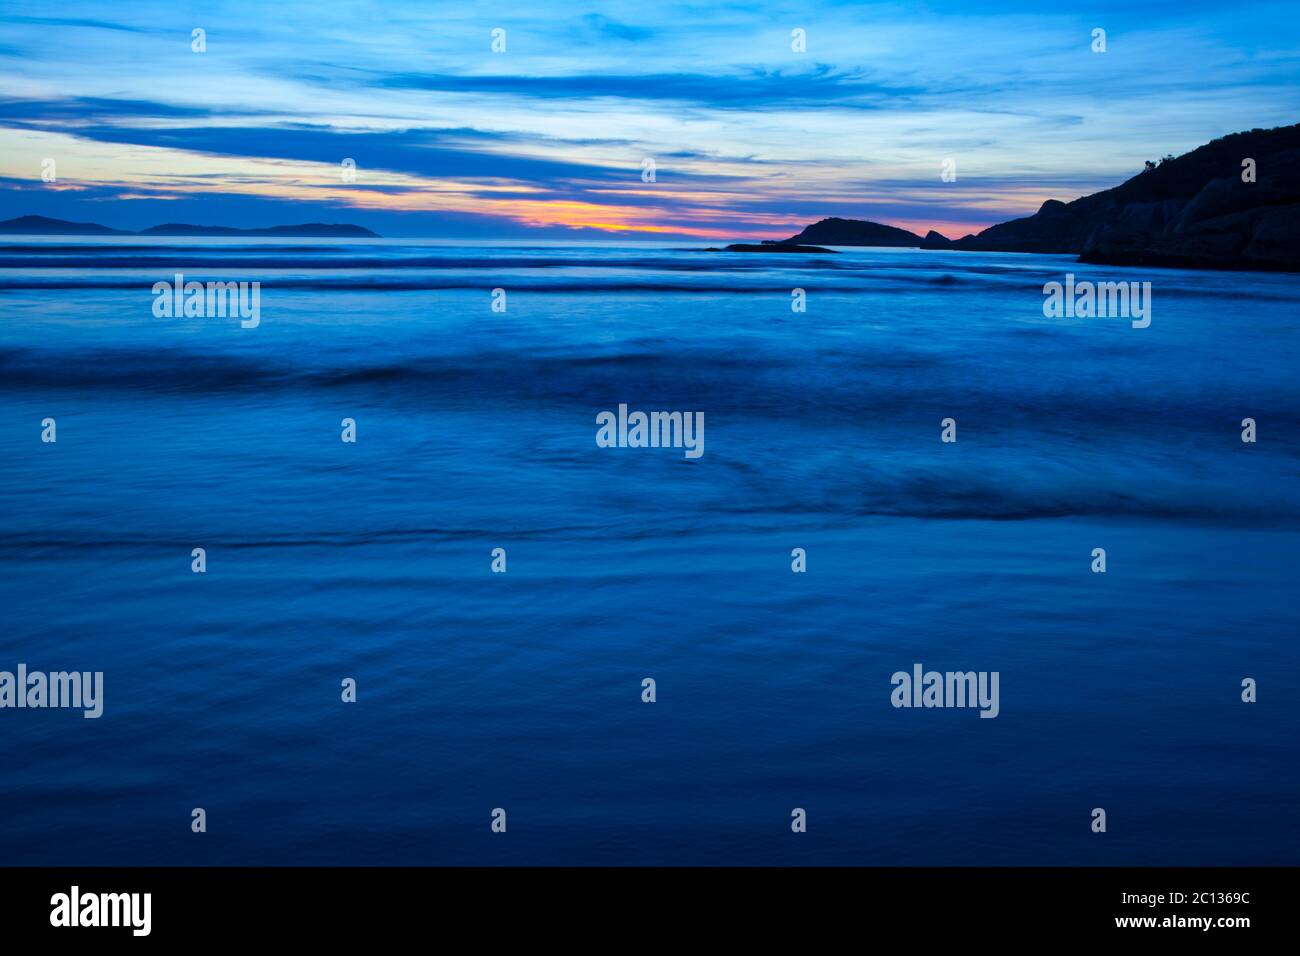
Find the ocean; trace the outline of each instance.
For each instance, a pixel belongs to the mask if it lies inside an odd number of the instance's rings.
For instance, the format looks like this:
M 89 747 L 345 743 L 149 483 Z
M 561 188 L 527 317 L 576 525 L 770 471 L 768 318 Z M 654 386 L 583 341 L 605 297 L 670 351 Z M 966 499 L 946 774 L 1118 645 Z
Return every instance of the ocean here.
M 647 244 L 0 238 L 0 670 L 103 672 L 103 716 L 86 720 L 78 709 L 0 709 L 0 863 L 14 865 L 182 864 L 1223 865 L 1300 864 L 1300 621 L 1294 576 L 1300 561 L 1300 276 L 1090 267 L 1064 256 L 846 249 L 835 255 L 740 254 Z M 1149 328 L 1114 318 L 1045 318 L 1043 285 L 1070 275 L 1089 281 L 1151 281 Z M 893 707 L 891 676 L 916 666 L 1000 674 L 1000 710 Z M 596 416 L 620 408 L 704 413 L 705 449 L 598 447 Z M 155 317 L 153 283 L 185 279 L 261 282 L 259 325 L 228 317 Z M 1243 418 L 1256 419 L 1257 441 L 1242 442 Z

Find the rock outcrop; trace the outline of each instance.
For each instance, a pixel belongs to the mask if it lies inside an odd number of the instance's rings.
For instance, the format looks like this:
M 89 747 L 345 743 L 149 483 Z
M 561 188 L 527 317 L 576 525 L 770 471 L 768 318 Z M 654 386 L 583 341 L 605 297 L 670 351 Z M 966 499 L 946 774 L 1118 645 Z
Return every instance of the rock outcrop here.
M 1271 130 L 1254 130 L 1223 137 L 1182 156 L 1163 160 L 1117 187 L 1066 203 L 1050 199 L 1032 216 L 996 225 L 976 235 L 949 242 L 934 232 L 925 238 L 924 248 L 1076 254 L 1084 262 L 1193 268 L 1300 271 L 1300 124 Z
M 809 226 L 797 235 L 783 241 L 784 244 L 813 243 L 822 245 L 859 246 L 918 247 L 923 243 L 920 237 L 906 230 L 870 221 L 835 218 L 827 218 Z

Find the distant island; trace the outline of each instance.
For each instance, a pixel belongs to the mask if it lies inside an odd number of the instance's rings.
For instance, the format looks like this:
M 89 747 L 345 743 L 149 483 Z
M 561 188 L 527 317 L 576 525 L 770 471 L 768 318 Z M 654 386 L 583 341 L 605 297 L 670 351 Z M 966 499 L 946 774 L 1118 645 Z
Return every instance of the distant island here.
M 828 245 L 898 247 L 921 247 L 923 239 L 908 230 L 869 221 L 828 218 L 811 225 L 795 236 L 781 242 L 787 244 L 810 242 Z
M 0 221 L 0 234 L 16 235 L 151 236 L 205 236 L 272 237 L 365 238 L 380 238 L 377 234 L 366 228 L 354 225 L 315 223 L 248 229 L 228 227 L 169 223 L 135 231 L 113 229 L 96 223 L 79 223 L 33 215 Z
M 1300 128 L 1300 124 L 1268 130 L 1257 129 L 1222 137 L 1179 157 L 1148 161 L 1145 170 L 1118 186 L 1068 203 L 1048 199 L 1034 215 L 996 225 L 953 241 L 932 230 L 923 238 L 910 232 L 874 222 L 833 218 L 821 220 L 777 245 L 811 242 L 842 246 L 895 246 L 947 250 L 1070 254 L 1087 263 L 1209 269 L 1300 271 Z
M 835 254 L 833 250 L 824 248 L 819 246 L 798 244 L 791 242 L 764 241 L 760 244 L 731 244 L 722 249 L 711 248 L 702 251 L 749 252 L 772 253 L 802 253 Z

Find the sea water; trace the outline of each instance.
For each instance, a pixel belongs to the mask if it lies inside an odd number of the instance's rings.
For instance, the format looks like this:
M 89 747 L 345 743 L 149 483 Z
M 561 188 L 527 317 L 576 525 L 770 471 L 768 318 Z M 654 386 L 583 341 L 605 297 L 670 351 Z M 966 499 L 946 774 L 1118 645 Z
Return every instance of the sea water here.
M 103 672 L 101 717 L 57 709 L 0 709 L 0 862 L 7 864 L 616 864 L 1298 864 L 1300 649 L 1294 575 L 1300 555 L 1300 277 L 1092 267 L 1067 257 L 857 249 L 833 255 L 743 255 L 664 245 L 156 240 L 0 239 L 0 670 Z M 597 415 L 620 406 L 705 415 L 708 448 L 695 460 L 672 448 L 600 447 Z M 1086 281 L 1150 281 L 1150 322 L 1044 316 L 1044 285 L 1070 273 Z M 999 711 L 891 706 L 891 675 L 915 667 L 1000 674 Z M 151 286 L 178 273 L 197 280 L 260 282 L 260 320 L 154 316 Z M 508 811 L 507 833 L 490 832 L 493 809 Z M 1091 831 L 1093 809 L 1107 810 L 1107 833 Z M 791 832 L 793 809 L 806 810 L 807 833 Z M 206 810 L 207 832 L 191 832 L 193 809 Z M 1244 418 L 1257 420 L 1257 441 L 1241 441 Z M 343 679 L 356 680 L 356 703 L 341 701 Z M 1243 679 L 1257 681 L 1258 701 L 1242 701 Z

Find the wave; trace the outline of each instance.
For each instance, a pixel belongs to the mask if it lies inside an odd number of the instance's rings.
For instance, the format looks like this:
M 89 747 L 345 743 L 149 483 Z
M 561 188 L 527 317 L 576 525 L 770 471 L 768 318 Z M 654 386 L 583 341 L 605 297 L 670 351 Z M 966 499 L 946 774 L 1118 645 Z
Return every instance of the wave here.
M 1222 493 L 1224 489 L 1195 483 L 1134 495 L 1106 491 L 1095 486 L 1053 491 L 1035 483 L 1017 480 L 1013 467 L 996 472 L 953 472 L 944 479 L 945 498 L 920 489 L 915 475 L 904 469 L 882 481 L 848 477 L 827 481 L 822 495 L 811 499 L 788 488 L 747 489 L 747 505 L 738 506 L 725 500 L 694 500 L 679 513 L 670 506 L 659 509 L 650 524 L 637 515 L 604 516 L 598 521 L 575 520 L 576 511 L 561 508 L 557 522 L 534 526 L 512 521 L 509 538 L 515 542 L 566 539 L 608 540 L 614 534 L 622 542 L 673 540 L 699 533 L 787 531 L 794 526 L 837 530 L 846 519 L 901 519 L 940 522 L 959 521 L 1012 522 L 1084 519 L 1091 521 L 1141 521 L 1234 526 L 1286 532 L 1300 532 L 1300 507 L 1284 494 L 1249 499 Z M 478 542 L 500 536 L 490 521 L 460 527 L 411 525 L 404 511 L 400 527 L 303 528 L 288 532 L 261 528 L 252 536 L 207 529 L 203 539 L 210 551 L 265 551 Z M 187 553 L 193 541 L 166 531 L 144 532 L 127 536 L 77 531 L 11 528 L 0 533 L 0 552 L 36 559 L 97 552 Z M 711 519 L 705 530 L 699 524 L 697 507 L 706 507 Z
M 655 292 L 762 294 L 782 294 L 788 297 L 792 287 L 789 281 L 736 281 L 641 280 L 625 278 L 581 278 L 546 279 L 499 276 L 493 278 L 469 278 L 439 277 L 394 279 L 353 277 L 259 280 L 264 294 L 272 290 L 389 292 L 483 290 L 502 285 L 510 291 L 581 293 L 627 292 L 632 293 Z M 48 280 L 0 279 L 0 291 L 113 290 L 143 290 L 147 293 L 156 276 L 145 279 L 85 278 Z M 860 281 L 828 279 L 823 285 L 804 284 L 808 290 L 898 292 L 907 291 L 918 283 L 940 289 L 974 286 L 978 283 L 955 281 L 950 277 L 917 278 L 911 286 L 886 280 Z M 234 281 L 229 277 L 187 275 L 187 281 Z
M 623 258 L 607 257 L 592 258 L 509 256 L 468 257 L 460 256 L 418 256 L 396 257 L 352 256 L 267 256 L 263 249 L 254 262 L 223 256 L 36 256 L 0 256 L 0 268 L 89 269 L 227 270 L 233 267 L 275 270 L 403 270 L 418 269 L 458 271 L 577 268 L 686 272 L 748 272 L 773 271 L 773 266 L 751 256 L 650 258 L 640 257 Z M 820 270 L 851 269 L 855 267 L 815 256 L 794 260 L 800 269 Z
M 1044 282 L 1061 280 L 1063 271 L 1038 265 L 1013 268 L 989 267 L 935 268 L 935 264 L 911 265 L 854 262 L 832 263 L 822 259 L 774 264 L 754 255 L 749 261 L 615 259 L 462 258 L 383 260 L 359 259 L 193 259 L 43 260 L 0 258 L 0 292 L 112 291 L 125 290 L 149 292 L 156 281 L 171 281 L 178 271 L 189 281 L 259 281 L 264 295 L 279 290 L 291 292 L 423 292 L 482 290 L 501 287 L 510 291 L 577 294 L 648 293 L 787 295 L 797 286 L 814 293 L 906 293 L 924 290 L 934 293 L 991 293 L 1041 301 Z M 1152 286 L 1155 300 L 1294 302 L 1297 293 L 1293 283 L 1256 280 L 1247 285 L 1229 278 L 1177 275 Z M 1094 270 L 1086 274 L 1096 279 L 1115 279 L 1119 273 Z M 41 270 L 78 272 L 67 276 L 30 274 Z
M 110 246 L 85 244 L 0 244 L 0 255 L 16 255 L 36 257 L 77 254 L 90 257 L 87 262 L 105 254 L 138 253 L 176 254 L 193 248 L 210 255 L 214 250 L 213 246 L 199 247 L 174 244 L 114 244 Z M 224 245 L 219 247 L 221 254 L 249 254 L 264 255 L 269 251 L 280 253 L 304 253 L 309 254 L 322 252 L 322 247 L 315 245 L 287 245 L 277 244 L 273 246 L 246 246 Z
M 804 419 L 824 425 L 861 416 L 915 415 L 918 409 L 946 408 L 958 402 L 966 415 L 1033 428 L 1037 419 L 1045 428 L 1085 425 L 1141 432 L 1149 426 L 1134 406 L 1146 397 L 1142 387 L 1079 391 L 1048 378 L 1034 381 L 1003 375 L 996 367 L 981 373 L 955 355 L 924 349 L 908 349 L 891 340 L 851 352 L 818 353 L 822 375 L 807 376 L 807 355 L 791 355 L 780 334 L 741 353 L 724 345 L 665 349 L 657 338 L 598 347 L 587 343 L 540 352 L 528 347 L 479 348 L 452 354 L 442 350 L 407 353 L 397 360 L 369 361 L 325 348 L 291 348 L 272 351 L 206 352 L 182 348 L 88 347 L 70 350 L 33 346 L 0 346 L 0 390 L 65 389 L 139 390 L 191 394 L 368 388 L 399 404 L 489 407 L 520 402 L 554 406 L 582 406 L 594 396 L 648 394 L 766 419 Z M 1168 427 L 1189 431 L 1219 429 L 1224 398 L 1190 381 L 1162 385 L 1161 414 Z M 1261 382 L 1254 385 L 1251 399 L 1280 421 L 1300 420 L 1300 395 L 1290 386 Z M 1071 355 L 1087 361 L 1091 349 L 1073 345 Z M 1098 354 L 1112 360 L 1115 350 L 1097 345 Z
M 1078 518 L 1220 523 L 1290 529 L 1300 526 L 1300 505 L 1293 494 L 1300 456 L 1289 422 L 1300 420 L 1295 391 L 1260 386 L 1250 397 L 1275 421 L 1269 442 L 1243 456 L 1222 398 L 1194 380 L 1186 388 L 1165 382 L 1157 398 L 1135 404 L 1136 389 L 1062 390 L 1057 382 L 1004 376 L 996 366 L 979 375 L 958 356 L 882 346 L 821 362 L 821 376 L 807 375 L 807 355 L 790 356 L 780 339 L 745 353 L 721 344 L 684 353 L 655 341 L 579 347 L 584 352 L 539 354 L 523 345 L 449 354 L 391 353 L 382 360 L 328 346 L 214 353 L 174 348 L 0 346 L 0 392 L 57 396 L 52 405 L 92 404 L 96 395 L 124 397 L 170 422 L 176 414 L 201 424 L 215 413 L 262 411 L 285 423 L 338 402 L 379 406 L 410 420 L 412 428 L 441 428 L 445 454 L 481 457 L 485 476 L 497 469 L 559 469 L 560 479 L 601 494 L 609 461 L 550 444 L 556 429 L 577 441 L 594 434 L 594 410 L 642 395 L 651 406 L 706 409 L 713 438 L 689 507 L 658 510 L 650 532 L 635 508 L 626 514 L 627 525 L 587 524 L 584 512 L 565 508 L 511 534 L 584 538 L 688 535 L 698 529 L 701 507 L 714 517 L 709 526 L 752 530 L 801 522 L 833 527 L 845 517 L 1009 521 Z M 384 523 L 362 531 L 306 528 L 247 541 L 230 537 L 227 547 L 300 548 L 481 538 L 492 521 L 470 507 L 459 526 Z M 87 537 L 28 523 L 16 510 L 0 536 L 0 548 L 35 556 L 84 545 Z M 939 417 L 955 404 L 964 429 L 960 457 L 935 458 Z M 498 447 L 500 431 L 523 417 L 540 431 L 518 447 Z M 401 467 L 436 472 L 438 458 L 415 455 Z M 96 547 L 135 547 L 141 539 L 111 535 Z M 663 461 L 645 458 L 643 480 L 657 481 Z M 166 480 L 188 482 L 183 462 Z
M 655 352 L 620 351 L 602 354 L 546 356 L 510 351 L 455 355 L 437 354 L 403 362 L 351 365 L 323 365 L 295 360 L 293 353 L 281 352 L 282 361 L 248 355 L 109 347 L 68 352 L 25 347 L 0 347 L 0 387 L 172 387 L 184 391 L 201 391 L 212 388 L 339 387 L 387 383 L 461 395 L 467 382 L 482 381 L 484 394 L 505 395 L 515 391 L 558 386 L 558 378 L 595 374 L 620 375 L 642 371 L 659 376 L 675 371 L 682 382 L 693 378 L 679 361 Z M 695 366 L 702 380 L 730 371 L 744 375 L 779 363 L 777 359 L 759 357 L 739 358 L 732 353 L 708 354 Z

